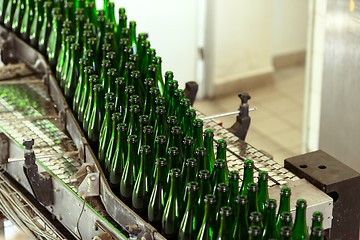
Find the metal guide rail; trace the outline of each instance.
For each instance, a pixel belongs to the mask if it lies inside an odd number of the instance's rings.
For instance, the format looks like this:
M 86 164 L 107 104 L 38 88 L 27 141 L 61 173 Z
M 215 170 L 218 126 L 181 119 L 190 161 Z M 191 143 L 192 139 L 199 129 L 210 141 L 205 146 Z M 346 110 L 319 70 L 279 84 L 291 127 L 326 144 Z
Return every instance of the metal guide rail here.
M 54 195 L 54 204 L 45 207 L 77 238 L 90 239 L 94 236 L 105 236 L 109 238 L 121 239 L 131 236 L 143 237 L 147 239 L 164 239 L 154 228 L 139 217 L 112 193 L 101 169 L 97 161 L 66 103 L 54 78 L 50 73 L 42 56 L 13 35 L 0 27 L 3 44 L 7 46 L 6 51 L 2 51 L 2 58 L 7 63 L 20 61 L 27 63 L 13 64 L 0 68 L 0 130 L 9 138 L 7 160 L 2 155 L 0 164 L 7 174 L 17 181 L 21 186 L 34 195 L 31 187 L 27 181 L 22 168 L 23 164 L 23 151 L 22 142 L 24 138 L 32 138 L 36 141 L 33 149 L 36 155 L 39 170 L 48 172 L 53 179 Z M 271 158 L 249 144 L 242 141 L 214 121 L 205 121 L 204 127 L 214 130 L 215 140 L 226 139 L 228 143 L 228 165 L 230 170 L 238 170 L 242 179 L 243 169 L 243 161 L 247 158 L 254 160 L 256 171 L 265 170 L 269 172 L 270 179 L 269 184 L 270 188 L 269 192 L 271 197 L 279 199 L 279 185 L 286 184 L 292 186 L 293 193 L 292 208 L 296 200 L 301 197 L 307 199 L 309 208 L 308 221 L 312 212 L 316 209 L 324 212 L 324 229 L 331 228 L 332 199 L 305 181 L 301 180 L 280 165 Z M 94 196 L 83 199 L 83 195 L 78 193 L 81 186 L 79 179 L 73 178 L 84 167 L 91 166 L 93 173 L 98 173 L 97 184 L 94 191 Z

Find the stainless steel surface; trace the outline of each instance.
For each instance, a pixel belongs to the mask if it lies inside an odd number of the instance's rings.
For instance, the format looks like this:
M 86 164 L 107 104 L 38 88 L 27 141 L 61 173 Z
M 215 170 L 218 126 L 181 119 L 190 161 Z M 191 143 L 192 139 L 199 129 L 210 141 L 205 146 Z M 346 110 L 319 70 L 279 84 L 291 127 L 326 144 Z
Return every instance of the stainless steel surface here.
M 360 96 L 359 92 L 360 88 L 360 83 L 359 79 L 360 71 L 359 65 L 360 59 L 360 50 L 359 46 L 360 38 L 360 12 L 358 8 L 360 5 L 360 0 L 355 1 L 355 11 L 350 11 L 349 6 L 349 1 L 343 0 L 328 0 L 327 5 L 326 28 L 325 37 L 323 75 L 321 99 L 320 133 L 319 142 L 319 148 L 323 150 L 357 171 L 360 172 L 360 161 L 358 160 L 360 153 L 360 129 L 359 125 L 360 119 L 360 112 L 355 110 L 359 108 Z
M 214 115 L 210 116 L 202 117 L 201 120 L 207 120 L 223 117 L 230 116 L 238 114 L 240 114 L 240 111 L 233 111 L 235 112 L 230 112 L 219 114 Z M 252 107 L 254 108 L 250 108 L 249 111 L 249 112 L 256 111 L 257 109 L 257 107 Z

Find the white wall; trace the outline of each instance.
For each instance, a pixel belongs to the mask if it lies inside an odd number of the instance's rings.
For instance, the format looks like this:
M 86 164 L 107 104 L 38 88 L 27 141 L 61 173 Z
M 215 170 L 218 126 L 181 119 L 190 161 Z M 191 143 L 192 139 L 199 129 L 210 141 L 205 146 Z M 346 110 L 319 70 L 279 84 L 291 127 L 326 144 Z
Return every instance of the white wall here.
M 214 39 L 214 75 L 215 76 L 214 83 L 222 83 L 268 72 L 273 70 L 272 66 L 271 57 L 272 52 L 271 47 L 271 26 L 272 8 L 271 1 L 253 0 L 254 1 L 236 0 L 219 1 L 215 1 L 214 22 L 214 31 L 213 35 Z
M 175 79 L 177 79 L 181 87 L 185 87 L 185 82 L 197 80 L 196 65 L 198 57 L 197 53 L 198 23 L 198 5 L 197 1 L 189 0 L 184 0 L 180 1 L 174 0 L 114 0 L 117 17 L 119 7 L 125 7 L 128 18 L 128 20 L 135 20 L 137 24 L 137 33 L 141 32 L 145 32 L 149 33 L 149 38 L 152 47 L 157 50 L 157 55 L 162 57 L 163 63 L 162 67 L 163 73 L 168 70 L 174 71 Z M 98 8 L 102 7 L 102 0 L 97 0 L 97 4 Z
M 272 52 L 273 56 L 283 55 L 303 51 L 306 49 L 306 42 L 308 15 L 308 1 L 296 0 L 273 0 L 272 25 Z
M 321 111 L 321 93 L 323 77 L 324 45 L 325 43 L 326 9 L 327 4 L 326 0 L 311 0 L 309 3 L 309 20 L 308 43 L 308 51 L 306 63 L 305 95 L 304 116 L 303 143 L 304 141 L 303 151 L 305 152 L 314 151 L 319 149 L 320 115 Z

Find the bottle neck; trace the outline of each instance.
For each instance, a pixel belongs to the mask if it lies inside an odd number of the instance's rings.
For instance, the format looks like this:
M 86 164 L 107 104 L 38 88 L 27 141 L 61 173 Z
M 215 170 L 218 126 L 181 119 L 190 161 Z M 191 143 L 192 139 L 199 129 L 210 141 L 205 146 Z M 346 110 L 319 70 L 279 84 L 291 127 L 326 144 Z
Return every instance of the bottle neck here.
M 138 142 L 134 142 L 136 143 L 128 143 L 128 148 L 127 161 L 133 161 L 136 156 L 138 156 L 137 149 L 138 151 Z
M 280 214 L 284 212 L 290 212 L 290 196 L 282 195 L 280 199 L 279 211 L 279 215 Z

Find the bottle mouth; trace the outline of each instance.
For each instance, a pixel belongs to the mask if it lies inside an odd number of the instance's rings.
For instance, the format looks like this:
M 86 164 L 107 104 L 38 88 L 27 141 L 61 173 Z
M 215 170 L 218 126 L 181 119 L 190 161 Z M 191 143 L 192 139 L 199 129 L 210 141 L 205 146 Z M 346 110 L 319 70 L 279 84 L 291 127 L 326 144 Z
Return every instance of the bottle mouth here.
M 152 134 L 154 131 L 153 126 L 149 125 L 145 125 L 147 126 L 144 126 L 143 131 L 143 133 L 148 134 Z
M 155 140 L 157 144 L 165 144 L 167 141 L 167 137 L 164 135 L 158 135 L 157 137 L 156 135 L 156 140 Z
M 198 164 L 197 165 L 197 160 L 194 158 L 188 158 L 186 161 L 186 166 L 188 167 L 192 167 L 192 168 L 197 166 Z
M 166 158 L 160 157 L 161 158 L 157 158 L 155 163 L 158 165 L 163 167 L 167 165 L 167 159 Z
M 127 131 L 127 125 L 124 123 L 118 123 L 117 126 L 117 130 L 122 132 Z
M 218 142 L 217 147 L 226 148 L 227 147 L 227 143 L 226 140 L 222 139 L 219 139 Z
M 214 135 L 213 131 L 210 129 L 206 129 L 204 132 L 204 138 L 206 136 L 207 137 L 211 137 L 211 139 Z
M 189 136 L 185 136 L 187 137 L 184 137 L 183 143 L 186 145 L 191 145 L 195 142 L 194 141 L 193 137 Z
M 137 135 L 130 135 L 127 140 L 128 142 L 133 143 L 134 143 L 138 142 L 138 138 Z
M 281 227 L 280 234 L 282 237 L 291 237 L 292 235 L 292 228 L 287 226 L 283 226 L 285 227 Z
M 221 207 L 220 211 L 220 215 L 225 216 L 230 216 L 232 215 L 232 211 L 231 207 L 227 206 L 222 206 L 224 207 Z
M 225 159 L 216 159 L 214 165 L 215 168 L 224 168 L 226 163 Z
M 210 178 L 210 174 L 209 170 L 203 169 L 204 170 L 200 170 L 198 174 L 198 177 L 201 179 L 205 179 L 205 180 Z
M 261 236 L 262 234 L 262 229 L 258 226 L 250 226 L 249 229 L 248 234 L 253 237 Z
M 142 145 L 140 148 L 140 153 L 145 154 L 149 154 L 151 151 L 151 147 L 148 145 Z
M 245 162 L 244 166 L 245 165 L 244 167 L 247 168 L 252 168 L 254 165 L 253 161 L 250 159 L 246 159 Z
M 210 204 L 214 204 L 216 203 L 216 199 L 215 195 L 211 194 L 207 194 L 206 196 L 205 194 L 204 203 Z
M 288 187 L 282 187 L 280 193 L 281 196 L 291 196 L 291 189 Z
M 219 183 L 217 186 L 217 191 L 220 192 L 228 192 L 229 190 L 229 186 L 225 183 Z
M 203 127 L 203 120 L 199 119 L 195 119 L 193 123 L 193 126 L 196 127 L 200 128 Z
M 123 114 L 119 113 L 115 112 L 117 113 L 113 113 L 111 118 L 113 122 L 114 121 L 118 121 L 122 120 L 122 115 Z
M 246 205 L 248 202 L 248 200 L 246 196 L 242 195 L 238 195 L 236 198 L 236 202 L 241 205 Z
M 177 168 L 174 168 L 170 170 L 170 176 L 173 177 L 177 178 L 181 176 L 181 170 Z
M 188 191 L 197 191 L 199 188 L 199 183 L 195 181 L 192 181 L 188 183 L 187 188 Z
M 249 192 L 257 192 L 258 189 L 257 184 L 256 184 L 252 182 L 248 184 L 247 189 Z
M 249 217 L 251 221 L 252 222 L 256 223 L 261 221 L 262 220 L 262 216 L 260 212 L 251 212 L 250 215 L 250 217 Z
M 171 133 L 177 135 L 178 135 L 182 134 L 182 130 L 180 126 L 173 126 L 171 129 Z
M 317 211 L 313 213 L 312 220 L 318 222 L 324 221 L 323 220 L 323 216 L 322 212 Z
M 265 202 L 265 207 L 268 209 L 276 209 L 277 205 L 277 201 L 274 199 L 267 199 Z
M 178 147 L 173 146 L 168 149 L 168 154 L 171 156 L 175 156 L 179 154 L 179 150 Z
M 198 147 L 196 150 L 195 154 L 198 156 L 205 156 L 207 152 L 206 153 L 206 148 L 202 147 Z
M 259 179 L 263 180 L 267 180 L 268 178 L 268 172 L 266 171 L 260 171 L 259 174 Z
M 288 223 L 292 222 L 292 216 L 290 212 L 285 212 L 281 213 L 280 217 L 282 221 Z
M 296 207 L 299 208 L 305 209 L 307 207 L 307 203 L 305 199 L 298 199 L 296 203 Z
M 232 170 L 229 174 L 228 178 L 233 180 L 238 180 L 239 178 L 239 172 L 236 170 Z

